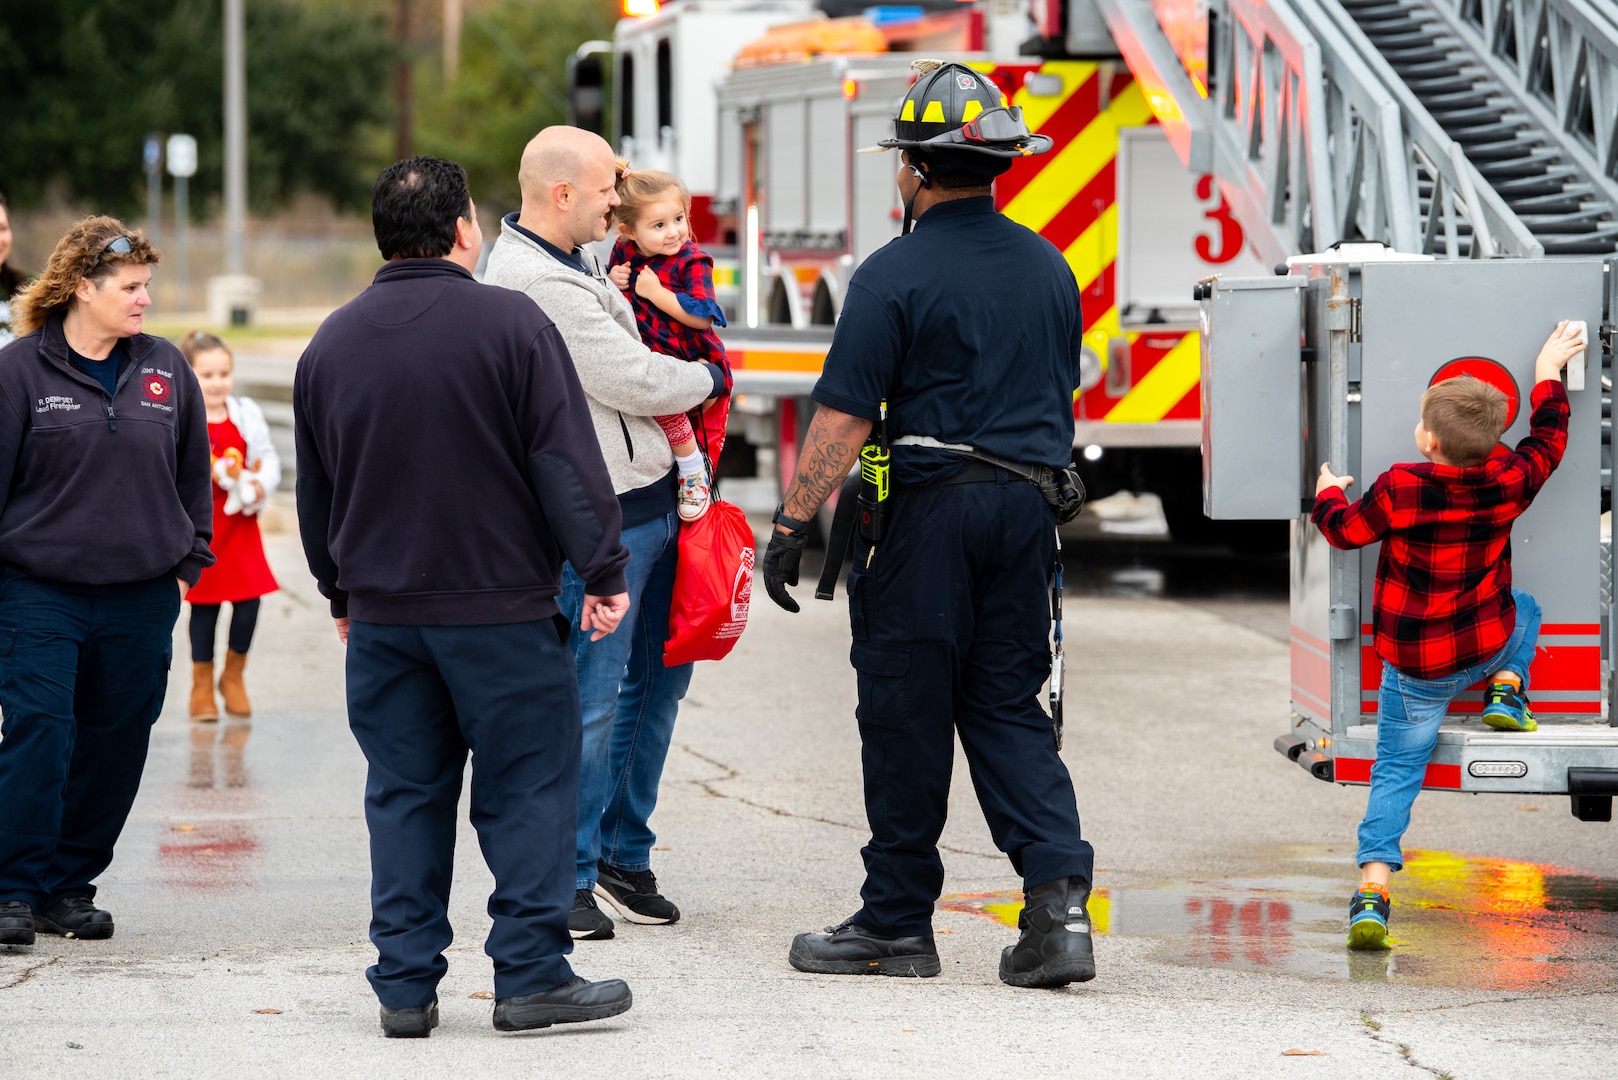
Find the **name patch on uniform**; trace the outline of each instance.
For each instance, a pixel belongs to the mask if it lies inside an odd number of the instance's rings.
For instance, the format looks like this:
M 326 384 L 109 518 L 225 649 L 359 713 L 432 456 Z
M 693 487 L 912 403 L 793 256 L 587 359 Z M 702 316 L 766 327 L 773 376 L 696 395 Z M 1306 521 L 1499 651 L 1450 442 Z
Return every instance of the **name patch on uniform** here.
M 42 413 L 54 410 L 74 411 L 81 408 L 81 404 L 71 397 L 66 396 L 53 395 L 39 398 L 36 407 L 36 412 Z

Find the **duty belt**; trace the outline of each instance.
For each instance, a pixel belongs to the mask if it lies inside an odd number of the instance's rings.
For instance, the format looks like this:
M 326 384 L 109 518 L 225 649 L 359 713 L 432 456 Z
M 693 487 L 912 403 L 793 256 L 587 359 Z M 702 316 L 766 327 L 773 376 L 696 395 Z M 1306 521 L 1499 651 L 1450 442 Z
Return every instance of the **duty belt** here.
M 995 481 L 1002 470 L 1016 477 L 1038 485 L 1049 482 L 1055 473 L 1048 466 L 1013 463 L 978 450 L 970 445 L 946 443 L 929 436 L 905 435 L 893 440 L 894 445 L 921 446 L 952 451 L 973 458 L 962 472 L 939 481 L 918 486 L 942 486 Z M 836 583 L 854 531 L 860 475 L 855 472 L 842 486 L 828 537 L 824 564 L 815 592 L 816 599 L 834 600 Z

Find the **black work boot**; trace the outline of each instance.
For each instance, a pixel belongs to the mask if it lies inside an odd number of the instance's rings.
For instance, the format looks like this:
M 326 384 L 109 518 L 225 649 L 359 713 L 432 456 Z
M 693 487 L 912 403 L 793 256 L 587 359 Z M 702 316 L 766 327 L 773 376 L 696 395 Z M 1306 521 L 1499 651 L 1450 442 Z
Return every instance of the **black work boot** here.
M 1013 986 L 1050 988 L 1093 979 L 1095 972 L 1091 927 L 1086 905 L 1090 890 L 1088 882 L 1078 876 L 1041 884 L 1028 890 L 1018 924 L 1022 932 L 1017 944 L 1004 948 L 999 968 L 999 978 Z
M 384 1036 L 388 1038 L 426 1038 L 430 1036 L 431 1030 L 439 1025 L 438 1004 L 436 997 L 424 1006 L 395 1009 L 382 1006 L 380 1012 L 381 1024 Z
M 64 898 L 49 909 L 36 914 L 37 929 L 41 932 L 85 940 L 111 938 L 114 933 L 114 921 L 110 912 L 96 907 L 90 898 L 81 896 Z
M 31 905 L 24 901 L 0 901 L 0 945 L 34 945 L 36 938 L 36 921 Z
M 911 977 L 931 977 L 940 974 L 941 967 L 932 934 L 892 938 L 879 937 L 848 920 L 819 933 L 804 933 L 794 937 L 788 960 L 796 970 L 826 974 L 866 974 Z
M 492 1026 L 501 1031 L 516 1031 L 545 1028 L 555 1024 L 584 1022 L 619 1015 L 629 1010 L 633 1002 L 631 990 L 622 979 L 609 979 L 592 982 L 575 975 L 569 982 L 545 992 L 499 999 L 495 1003 Z

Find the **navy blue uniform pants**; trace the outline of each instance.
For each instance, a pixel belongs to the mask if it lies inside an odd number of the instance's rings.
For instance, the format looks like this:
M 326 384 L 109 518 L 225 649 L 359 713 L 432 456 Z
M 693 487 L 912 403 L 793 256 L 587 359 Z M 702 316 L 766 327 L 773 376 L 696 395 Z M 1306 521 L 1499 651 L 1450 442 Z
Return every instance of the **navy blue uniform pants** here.
M 468 752 L 472 758 L 471 821 L 496 884 L 486 909 L 494 922 L 484 949 L 493 961 L 495 993 L 499 999 L 557 988 L 573 976 L 565 956 L 572 948 L 566 922 L 574 894 L 574 847 L 581 737 L 580 705 L 572 657 L 563 644 L 565 626 L 559 618 L 504 625 L 454 627 L 351 624 L 346 665 L 349 724 L 369 764 L 364 806 L 370 837 L 372 876 L 370 936 L 379 958 L 366 974 L 383 1006 L 410 1009 L 430 1002 L 447 967 L 442 952 L 453 940 L 448 914 L 459 799 Z
M 897 489 L 892 498 L 888 533 L 866 569 L 867 545 L 857 544 L 849 592 L 866 806 L 872 837 L 862 851 L 867 872 L 857 924 L 884 937 L 929 933 L 933 906 L 943 887 L 943 868 L 937 846 L 946 818 L 956 735 L 961 739 L 976 794 L 994 840 L 1029 887 L 1073 876 L 1092 879 L 1093 849 L 1082 838 L 1071 777 L 1055 748 L 1050 721 L 1039 700 L 1049 673 L 1049 583 L 1055 556 L 1054 517 L 1033 484 L 999 470 L 995 481 Z
M 0 571 L 0 776 L 0 901 L 23 900 L 40 911 L 69 896 L 95 896 L 94 879 L 106 868 L 137 793 L 148 750 L 151 728 L 162 708 L 172 653 L 172 633 L 180 608 L 178 583 L 170 576 L 137 583 L 93 586 L 44 581 L 8 566 Z

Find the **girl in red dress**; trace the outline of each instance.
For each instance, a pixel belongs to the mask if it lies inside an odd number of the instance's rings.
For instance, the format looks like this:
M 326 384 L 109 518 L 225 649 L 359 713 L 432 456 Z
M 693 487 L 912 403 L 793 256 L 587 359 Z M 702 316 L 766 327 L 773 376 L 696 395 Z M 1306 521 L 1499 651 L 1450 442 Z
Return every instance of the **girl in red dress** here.
M 226 657 L 218 685 L 228 715 L 250 717 L 252 708 L 243 681 L 246 657 L 255 629 L 262 596 L 279 588 L 265 558 L 257 515 L 280 480 L 280 463 L 260 407 L 250 399 L 233 396 L 233 356 L 222 339 L 197 330 L 183 338 L 180 348 L 198 378 L 206 410 L 214 479 L 212 549 L 218 561 L 206 569 L 186 598 L 191 603 L 190 634 L 193 664 L 193 684 L 189 710 L 192 721 L 218 721 L 218 707 L 214 692 L 214 651 L 221 605 L 228 601 L 232 607 Z

